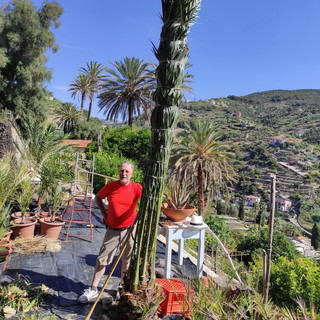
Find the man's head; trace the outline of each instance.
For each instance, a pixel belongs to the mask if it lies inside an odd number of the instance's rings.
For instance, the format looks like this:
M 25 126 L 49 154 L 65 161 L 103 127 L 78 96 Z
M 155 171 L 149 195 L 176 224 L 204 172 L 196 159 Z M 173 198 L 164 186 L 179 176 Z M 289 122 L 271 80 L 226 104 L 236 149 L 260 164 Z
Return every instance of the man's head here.
M 127 161 L 125 161 L 121 163 L 119 167 L 119 180 L 122 185 L 127 185 L 130 183 L 133 172 L 134 166 L 131 162 Z

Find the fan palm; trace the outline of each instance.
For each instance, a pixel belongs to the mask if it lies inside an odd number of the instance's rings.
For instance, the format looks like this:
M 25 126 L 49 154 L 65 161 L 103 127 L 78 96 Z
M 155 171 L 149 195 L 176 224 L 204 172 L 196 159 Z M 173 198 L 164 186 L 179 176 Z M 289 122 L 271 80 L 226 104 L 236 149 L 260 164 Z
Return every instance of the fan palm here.
M 104 80 L 101 86 L 101 92 L 98 97 L 100 110 L 104 110 L 103 114 L 106 115 L 106 120 L 115 120 L 122 119 L 123 122 L 128 122 L 129 127 L 132 127 L 133 117 L 140 114 L 142 110 L 149 110 L 152 104 L 152 93 L 155 87 L 154 80 L 148 74 L 150 63 L 145 63 L 141 60 L 135 57 L 131 58 L 126 57 L 121 61 L 116 61 L 115 63 L 111 63 L 114 69 L 105 67 L 108 77 Z
M 104 69 L 103 65 L 98 63 L 94 61 L 92 61 L 88 63 L 87 62 L 86 67 L 81 68 L 80 71 L 81 74 L 89 77 L 91 84 L 91 90 L 89 96 L 89 106 L 87 118 L 87 121 L 91 120 L 90 119 L 91 114 L 94 95 L 99 92 L 101 82 L 104 80 L 105 76 L 103 73 Z
M 57 108 L 55 120 L 60 128 L 62 128 L 65 134 L 73 131 L 80 117 L 79 111 L 77 110 L 76 106 L 70 103 L 63 103 L 62 105 Z
M 232 153 L 228 151 L 231 146 L 225 142 L 219 141 L 220 133 L 215 131 L 211 123 L 207 121 L 197 121 L 192 129 L 190 129 L 189 134 L 183 138 L 177 145 L 174 150 L 172 160 L 172 167 L 171 178 L 177 179 L 177 181 L 183 181 L 193 184 L 197 190 L 198 211 L 200 215 L 204 215 L 207 201 L 211 197 L 222 188 L 226 187 L 227 183 L 233 181 L 235 176 L 235 172 L 231 164 L 232 160 Z
M 74 100 L 78 95 L 81 95 L 81 102 L 80 111 L 82 112 L 84 108 L 84 103 L 86 99 L 91 97 L 93 90 L 94 87 L 91 80 L 89 76 L 84 74 L 81 74 L 77 76 L 77 78 L 70 84 L 70 88 L 67 90 L 72 92 L 71 96 Z

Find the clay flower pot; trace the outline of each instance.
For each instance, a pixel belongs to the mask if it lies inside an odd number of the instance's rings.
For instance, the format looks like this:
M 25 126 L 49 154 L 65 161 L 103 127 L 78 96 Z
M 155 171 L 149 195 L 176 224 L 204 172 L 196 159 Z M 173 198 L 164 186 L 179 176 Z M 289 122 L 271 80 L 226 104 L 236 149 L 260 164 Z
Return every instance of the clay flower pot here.
M 15 219 L 14 218 L 12 227 L 13 233 L 14 238 L 18 237 L 27 238 L 33 238 L 35 229 L 35 225 L 37 221 L 37 218 L 27 217 L 27 223 L 22 223 L 22 218 Z
M 190 205 L 186 205 L 184 209 L 177 209 L 169 208 L 165 206 L 162 207 L 162 213 L 166 215 L 167 216 L 169 220 L 176 222 L 184 222 L 188 216 L 189 217 L 196 209 L 195 207 Z
M 50 213 L 46 211 L 42 211 L 38 214 L 39 218 L 50 218 Z M 61 213 L 55 213 L 55 219 L 58 219 L 58 221 L 61 217 Z
M 40 221 L 40 232 L 42 236 L 46 236 L 46 237 L 54 239 L 58 239 L 60 233 L 63 225 L 65 224 L 65 222 L 59 219 L 56 219 L 52 222 L 50 217 L 43 217 L 45 218 L 40 218 L 39 223 Z
M 11 235 L 13 232 L 12 230 L 8 230 L 4 236 L 0 241 L 0 243 L 7 242 L 11 241 L 10 240 Z
M 14 219 L 22 218 L 22 212 L 20 211 L 18 211 L 13 213 L 12 212 L 11 217 Z M 35 215 L 35 213 L 31 212 L 27 211 L 29 212 L 25 212 L 25 216 L 28 217 L 34 217 Z
M 9 243 L 5 242 L 0 242 L 0 261 L 1 265 L 3 263 L 2 267 L 2 271 L 5 271 L 7 263 L 8 258 L 11 253 L 12 253 L 12 249 Z

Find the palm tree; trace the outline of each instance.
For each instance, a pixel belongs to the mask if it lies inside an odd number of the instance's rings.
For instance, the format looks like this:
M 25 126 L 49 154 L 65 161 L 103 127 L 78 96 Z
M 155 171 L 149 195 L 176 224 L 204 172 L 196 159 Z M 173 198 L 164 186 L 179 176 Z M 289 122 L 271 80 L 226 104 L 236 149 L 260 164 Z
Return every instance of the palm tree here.
M 228 151 L 231 147 L 229 143 L 219 141 L 220 133 L 215 131 L 210 121 L 197 121 L 192 129 L 189 130 L 189 134 L 179 141 L 173 152 L 171 179 L 175 179 L 178 181 L 184 181 L 184 183 L 190 183 L 194 185 L 197 191 L 198 211 L 200 215 L 204 215 L 207 202 L 210 198 L 222 188 L 226 189 L 227 184 L 234 180 L 235 172 L 231 164 L 232 160 L 232 153 Z
M 154 84 L 154 80 L 148 74 L 150 63 L 145 63 L 141 60 L 135 57 L 131 58 L 126 57 L 122 61 L 118 61 L 111 63 L 114 69 L 106 67 L 107 77 L 101 84 L 101 92 L 98 97 L 100 110 L 104 110 L 103 114 L 106 115 L 106 119 L 115 121 L 122 117 L 122 122 L 128 122 L 129 127 L 132 127 L 133 117 L 140 114 L 142 110 L 148 110 L 152 104 L 152 93 L 155 87 Z
M 84 108 L 84 103 L 86 99 L 91 97 L 93 90 L 94 87 L 91 80 L 89 76 L 84 74 L 81 74 L 77 76 L 77 78 L 70 84 L 70 88 L 71 89 L 67 90 L 72 92 L 71 96 L 74 100 L 78 95 L 81 95 L 81 102 L 80 111 L 82 112 Z
M 70 148 L 70 147 L 61 145 L 61 143 L 65 137 L 62 135 L 57 134 L 56 128 L 53 124 L 43 123 L 33 119 L 26 118 L 22 124 L 22 128 L 18 131 L 22 142 L 21 146 L 17 145 L 21 154 L 30 162 L 30 167 L 32 167 L 37 171 L 50 156 L 59 154 L 63 150 Z
M 87 121 L 91 120 L 90 119 L 91 114 L 94 95 L 99 92 L 100 87 L 101 83 L 105 78 L 105 76 L 103 73 L 104 69 L 103 65 L 94 61 L 92 61 L 88 63 L 87 62 L 86 67 L 81 68 L 80 71 L 81 74 L 89 77 L 91 84 L 91 90 L 89 96 L 89 106 L 87 118 Z
M 77 123 L 80 118 L 80 114 L 75 105 L 74 105 L 70 103 L 62 103 L 62 105 L 60 105 L 56 111 L 56 115 L 55 120 L 60 128 L 63 128 L 63 130 L 65 134 L 70 133 L 73 131 L 76 126 Z

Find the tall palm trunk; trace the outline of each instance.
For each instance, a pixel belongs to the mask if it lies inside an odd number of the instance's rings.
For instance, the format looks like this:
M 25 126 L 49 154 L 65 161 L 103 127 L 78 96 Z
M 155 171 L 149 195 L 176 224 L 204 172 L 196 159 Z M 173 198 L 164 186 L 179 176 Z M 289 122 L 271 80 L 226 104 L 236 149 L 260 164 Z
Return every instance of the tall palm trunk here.
M 91 116 L 92 106 L 93 102 L 93 98 L 90 98 L 89 106 L 88 110 L 87 121 L 89 121 Z
M 81 95 L 81 103 L 80 110 L 82 114 L 84 107 L 85 95 L 83 92 Z
M 128 124 L 130 127 L 131 129 L 133 125 L 133 116 L 134 104 L 133 106 L 134 102 L 133 99 L 130 99 L 128 105 Z
M 178 109 L 181 104 L 183 95 L 182 91 L 184 76 L 184 70 L 188 60 L 187 34 L 191 25 L 197 14 L 201 0 L 162 0 L 162 15 L 163 25 L 158 49 L 154 48 L 154 52 L 159 62 L 156 72 L 157 80 L 157 88 L 154 95 L 155 105 L 151 119 L 152 133 L 148 159 L 145 172 L 143 193 L 140 206 L 136 238 L 130 270 L 130 282 L 132 291 L 138 290 L 139 284 L 147 284 L 148 280 L 152 281 L 155 277 L 155 263 L 158 228 L 164 185 L 167 173 L 173 135 L 178 115 Z

